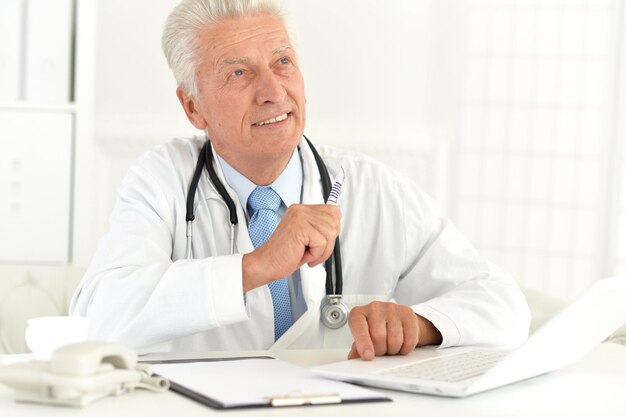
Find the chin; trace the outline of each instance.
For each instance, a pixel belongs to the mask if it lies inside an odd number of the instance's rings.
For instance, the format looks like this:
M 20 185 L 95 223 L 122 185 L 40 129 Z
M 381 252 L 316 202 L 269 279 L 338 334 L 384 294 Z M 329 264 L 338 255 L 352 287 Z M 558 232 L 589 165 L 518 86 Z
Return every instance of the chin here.
M 259 138 L 257 142 L 259 144 L 259 148 L 264 149 L 268 153 L 273 153 L 278 155 L 283 154 L 287 152 L 291 153 L 298 145 L 302 136 L 301 134 L 293 134 L 288 136 L 272 137 Z

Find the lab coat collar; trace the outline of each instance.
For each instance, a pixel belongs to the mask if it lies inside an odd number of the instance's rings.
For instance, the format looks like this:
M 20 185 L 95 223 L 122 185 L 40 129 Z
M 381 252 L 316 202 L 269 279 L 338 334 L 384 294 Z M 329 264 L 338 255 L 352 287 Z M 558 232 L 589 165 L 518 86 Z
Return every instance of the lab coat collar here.
M 294 149 L 291 157 L 287 165 L 281 173 L 270 186 L 280 197 L 286 208 L 287 207 L 301 202 L 301 192 L 303 179 L 302 164 L 298 149 Z M 246 205 L 250 195 L 257 185 L 234 168 L 218 154 L 215 153 L 216 160 L 218 161 L 227 183 L 234 189 L 238 196 L 244 212 L 247 211 Z

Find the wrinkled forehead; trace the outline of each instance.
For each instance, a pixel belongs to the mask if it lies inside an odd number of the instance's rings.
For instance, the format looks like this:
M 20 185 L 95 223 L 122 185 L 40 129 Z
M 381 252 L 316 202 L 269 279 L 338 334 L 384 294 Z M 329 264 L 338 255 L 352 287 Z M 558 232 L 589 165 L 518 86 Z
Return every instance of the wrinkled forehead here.
M 206 59 L 210 57 L 214 59 L 225 54 L 244 55 L 252 48 L 268 50 L 273 51 L 279 48 L 289 47 L 293 49 L 289 33 L 284 22 L 281 18 L 271 14 L 260 14 L 251 16 L 226 18 L 210 26 L 200 29 L 198 33 L 198 48 L 200 55 Z

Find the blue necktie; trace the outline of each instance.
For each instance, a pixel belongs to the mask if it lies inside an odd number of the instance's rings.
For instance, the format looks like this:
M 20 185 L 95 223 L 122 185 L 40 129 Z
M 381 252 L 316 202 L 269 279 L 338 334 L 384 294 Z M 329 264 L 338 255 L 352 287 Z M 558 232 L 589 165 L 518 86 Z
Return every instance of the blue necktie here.
M 266 242 L 274 231 L 280 220 L 277 211 L 282 201 L 279 195 L 270 187 L 256 187 L 250 195 L 248 199 L 248 209 L 251 214 L 248 229 L 251 240 L 255 248 L 260 246 Z M 271 282 L 269 285 L 273 303 L 274 315 L 274 326 L 275 340 L 278 340 L 288 329 L 292 324 L 292 315 L 289 289 L 288 278 L 284 278 Z

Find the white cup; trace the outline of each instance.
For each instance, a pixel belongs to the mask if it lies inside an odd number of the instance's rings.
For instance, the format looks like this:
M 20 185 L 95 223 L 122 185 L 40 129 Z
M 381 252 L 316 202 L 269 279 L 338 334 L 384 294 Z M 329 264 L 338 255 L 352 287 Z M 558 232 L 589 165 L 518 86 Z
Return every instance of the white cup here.
M 56 349 L 67 344 L 84 341 L 88 339 L 88 333 L 89 319 L 84 317 L 64 316 L 50 316 L 29 319 L 25 335 L 26 343 L 33 353 L 35 358 L 39 360 L 45 360 L 50 358 L 52 352 Z

